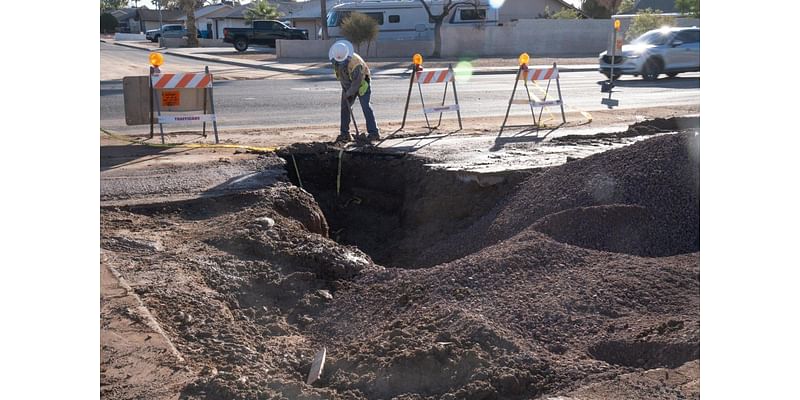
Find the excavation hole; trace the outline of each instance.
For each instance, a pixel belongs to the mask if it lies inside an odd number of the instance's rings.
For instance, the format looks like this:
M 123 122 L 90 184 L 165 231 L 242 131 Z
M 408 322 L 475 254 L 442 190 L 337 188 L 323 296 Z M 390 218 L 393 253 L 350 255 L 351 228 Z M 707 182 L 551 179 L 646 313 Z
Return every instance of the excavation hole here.
M 629 367 L 650 369 L 655 368 L 676 368 L 689 361 L 700 359 L 700 343 L 671 343 L 649 342 L 604 341 L 590 347 L 588 351 L 593 358 L 613 364 Z
M 426 160 L 412 155 L 383 153 L 375 151 L 341 151 L 323 144 L 297 144 L 281 151 L 278 155 L 286 160 L 286 166 L 290 180 L 313 195 L 323 212 L 330 227 L 329 236 L 341 244 L 357 246 L 379 264 L 392 267 L 417 268 L 431 266 L 427 261 L 418 257 L 422 250 L 430 247 L 450 235 L 468 227 L 491 208 L 530 173 L 520 171 L 497 174 L 476 174 L 432 169 L 426 166 Z

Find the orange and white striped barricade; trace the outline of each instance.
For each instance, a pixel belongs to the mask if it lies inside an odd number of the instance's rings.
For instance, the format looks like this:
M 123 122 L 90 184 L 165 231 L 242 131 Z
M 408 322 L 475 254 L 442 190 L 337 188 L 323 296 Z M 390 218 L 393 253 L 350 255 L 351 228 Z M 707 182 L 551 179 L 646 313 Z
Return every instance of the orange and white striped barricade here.
M 213 76 L 206 65 L 204 72 L 192 73 L 162 73 L 156 68 L 150 68 L 150 84 L 153 101 L 151 101 L 151 117 L 155 107 L 163 145 L 165 141 L 163 124 L 183 124 L 197 122 L 203 122 L 203 136 L 206 137 L 206 122 L 212 122 L 215 138 L 215 142 L 219 143 L 213 96 Z M 200 114 L 188 115 L 184 114 L 176 115 L 168 115 L 162 114 L 162 107 L 180 106 L 181 90 L 194 89 L 202 92 L 203 99 L 202 108 L 192 106 L 190 110 L 181 109 L 180 112 L 191 111 L 204 111 Z
M 404 111 L 403 121 L 399 130 L 404 128 L 410 100 L 412 87 L 416 80 L 418 88 L 423 111 L 428 129 L 431 130 L 438 128 L 441 124 L 443 113 L 455 111 L 458 117 L 459 130 L 463 129 L 457 93 L 455 74 L 451 64 L 445 69 L 439 69 L 423 70 L 421 65 L 414 64 L 414 68 L 410 78 L 410 83 L 409 90 Z M 435 84 L 439 84 L 445 83 L 441 105 L 426 108 L 422 89 L 422 85 Z M 452 84 L 452 88 L 454 100 L 453 104 L 445 105 L 449 84 Z M 431 126 L 428 116 L 428 114 L 439 113 L 439 120 L 436 126 Z
M 528 68 L 527 64 L 521 64 L 516 76 L 515 82 L 503 123 L 501 127 L 500 135 L 506 127 L 525 128 L 531 129 L 539 127 L 535 111 L 535 107 L 539 107 L 539 122 L 541 119 L 541 115 L 545 107 L 559 105 L 561 110 L 562 122 L 566 124 L 563 102 L 560 89 L 559 72 L 555 62 L 551 68 Z M 511 106 L 513 104 L 529 104 L 533 121 L 533 125 L 506 125 Z M 533 82 L 547 80 L 547 85 L 543 99 L 530 92 L 528 85 L 528 81 Z M 524 82 L 525 89 L 528 99 L 514 100 L 519 80 Z M 558 99 L 548 99 L 549 89 L 553 80 L 555 80 L 558 94 Z

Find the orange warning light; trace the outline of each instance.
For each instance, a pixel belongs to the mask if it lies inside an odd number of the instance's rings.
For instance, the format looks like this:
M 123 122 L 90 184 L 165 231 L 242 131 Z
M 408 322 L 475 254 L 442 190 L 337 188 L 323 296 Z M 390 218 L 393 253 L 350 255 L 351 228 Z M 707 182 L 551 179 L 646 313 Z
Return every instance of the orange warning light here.
M 527 53 L 522 53 L 519 57 L 519 65 L 527 65 L 529 62 L 530 57 L 529 56 Z
M 620 29 L 620 24 L 621 24 L 619 19 L 615 19 L 617 20 L 614 20 L 614 27 L 615 31 L 619 31 Z
M 155 52 L 151 52 L 149 56 L 149 61 L 152 66 L 157 67 L 161 66 L 163 64 L 164 58 L 163 60 L 163 55 L 160 53 Z
M 421 54 L 417 53 L 413 55 L 413 63 L 416 65 L 421 65 L 423 61 Z

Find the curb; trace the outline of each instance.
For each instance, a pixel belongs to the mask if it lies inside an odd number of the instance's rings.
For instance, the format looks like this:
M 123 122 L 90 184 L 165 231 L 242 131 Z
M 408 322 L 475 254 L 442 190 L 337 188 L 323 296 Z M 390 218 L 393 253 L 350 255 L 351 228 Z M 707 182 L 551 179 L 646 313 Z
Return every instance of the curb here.
M 318 68 L 311 68 L 307 70 L 298 70 L 254 64 L 237 61 L 227 58 L 210 55 L 200 55 L 188 54 L 172 51 L 165 48 L 158 48 L 152 49 L 134 45 L 117 42 L 111 44 L 143 50 L 162 50 L 165 54 L 197 60 L 204 61 L 211 61 L 236 66 L 290 74 L 296 74 L 310 76 L 326 76 L 331 75 L 327 70 L 323 72 Z M 496 75 L 515 74 L 518 70 L 515 66 L 514 68 L 492 69 L 483 69 L 477 68 L 473 70 L 473 75 Z M 591 67 L 580 66 L 572 67 L 567 65 L 558 67 L 560 72 L 590 72 L 597 71 L 598 67 Z M 375 69 L 374 72 L 376 76 L 407 76 L 411 71 L 410 69 L 400 72 L 383 72 L 379 69 Z M 103 43 L 108 43 L 105 39 L 99 39 Z

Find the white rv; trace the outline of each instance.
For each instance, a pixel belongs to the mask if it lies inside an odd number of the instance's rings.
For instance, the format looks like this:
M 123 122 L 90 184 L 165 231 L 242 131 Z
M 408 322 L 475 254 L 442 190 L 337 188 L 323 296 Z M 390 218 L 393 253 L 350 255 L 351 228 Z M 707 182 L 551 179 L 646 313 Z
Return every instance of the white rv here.
M 330 11 L 327 16 L 328 33 L 331 39 L 344 37 L 339 29 L 342 22 L 351 12 L 359 12 L 367 15 L 378 21 L 379 33 L 378 40 L 432 40 L 434 25 L 424 8 L 418 0 L 365 0 L 336 5 Z M 481 0 L 476 12 L 473 6 L 467 4 L 457 6 L 450 14 L 445 23 L 456 24 L 497 23 L 498 10 L 489 6 L 487 0 Z M 435 0 L 429 3 L 434 14 L 441 13 L 443 1 Z

